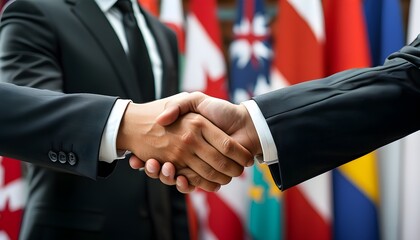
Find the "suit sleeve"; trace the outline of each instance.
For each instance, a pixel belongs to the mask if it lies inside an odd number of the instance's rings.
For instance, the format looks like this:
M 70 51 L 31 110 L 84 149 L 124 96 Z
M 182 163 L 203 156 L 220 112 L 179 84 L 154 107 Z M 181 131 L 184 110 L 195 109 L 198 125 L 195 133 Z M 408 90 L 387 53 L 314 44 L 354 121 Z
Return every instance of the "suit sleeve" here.
M 15 1 L 6 7 L 2 16 L 0 28 L 0 69 L 1 81 L 34 88 L 45 89 L 61 92 L 65 92 L 65 89 L 60 59 L 60 47 L 53 27 L 46 11 L 41 11 L 49 6 L 43 6 L 43 1 L 23 1 Z M 106 176 L 110 174 L 114 168 L 116 163 L 109 164 L 102 162 L 97 163 L 93 166 L 94 161 L 98 160 L 96 153 L 96 148 L 93 148 L 94 154 L 80 155 L 84 160 L 92 164 L 82 171 L 80 168 L 86 166 L 82 163 L 77 171 L 83 175 L 91 177 L 102 176 Z M 50 118 L 57 116 L 56 112 L 61 112 L 64 117 L 65 111 L 70 111 L 66 116 L 71 116 L 72 119 L 79 117 L 86 120 L 88 115 L 84 116 L 71 112 L 73 109 L 68 109 L 71 105 L 69 101 L 64 104 L 60 108 L 59 101 L 55 101 L 55 107 L 54 112 L 49 112 L 45 111 L 44 115 L 51 114 Z M 50 148 L 54 149 L 58 153 L 63 150 L 70 151 L 71 146 L 65 145 L 62 138 L 50 138 Z M 76 123 L 58 126 L 65 131 L 79 133 Z M 51 126 L 50 129 L 44 128 L 46 132 L 42 133 L 47 137 L 46 133 L 58 130 Z M 65 167 L 59 167 L 65 171 L 72 170 Z M 68 141 L 68 143 L 76 144 L 74 142 Z M 34 155 L 34 161 L 38 160 Z M 86 149 L 81 151 L 85 153 Z M 71 99 L 76 97 L 68 97 Z M 65 102 L 64 98 L 61 102 Z M 97 110 L 101 111 L 99 107 Z
M 420 39 L 418 38 L 412 44 L 391 55 L 383 66 L 345 71 L 323 79 L 307 82 L 261 95 L 254 98 L 266 119 L 273 136 L 278 152 L 279 163 L 270 166 L 271 172 L 278 186 L 283 190 L 337 167 L 418 130 L 420 125 Z
M 26 86 L 43 89 L 47 89 L 62 92 L 63 86 L 62 71 L 60 65 L 59 47 L 54 29 L 44 12 L 42 10 L 41 2 L 15 1 L 6 7 L 2 16 L 0 28 L 0 69 L 3 82 L 11 82 L 18 85 Z
M 0 125 L 2 129 L 0 136 L 0 155 L 7 156 L 58 170 L 93 178 L 97 178 L 98 160 L 101 137 L 116 98 L 89 94 L 63 94 L 50 91 L 16 86 L 11 84 L 1 83 L 0 88 Z M 61 152 L 66 155 L 67 161 L 63 163 L 58 160 L 51 159 L 51 151 L 57 154 Z M 70 153 L 75 155 L 75 161 L 70 164 L 69 157 Z

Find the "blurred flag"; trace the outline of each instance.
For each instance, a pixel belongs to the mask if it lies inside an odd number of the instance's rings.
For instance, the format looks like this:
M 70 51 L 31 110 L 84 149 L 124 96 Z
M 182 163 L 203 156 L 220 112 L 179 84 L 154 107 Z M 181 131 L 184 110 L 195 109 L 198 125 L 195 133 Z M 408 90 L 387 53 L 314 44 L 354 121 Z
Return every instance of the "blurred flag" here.
M 382 65 L 388 55 L 400 49 L 404 44 L 404 34 L 402 21 L 400 0 L 364 0 L 364 8 L 369 38 L 372 66 Z M 401 222 L 399 218 L 401 183 L 400 169 L 402 164 L 400 144 L 401 141 L 397 141 L 381 148 L 377 151 L 379 172 L 381 205 L 380 210 L 381 235 L 382 239 L 387 240 L 400 239 L 398 232 L 401 226 Z
M 366 18 L 366 22 L 372 65 L 373 66 L 382 65 L 388 55 L 400 49 L 404 44 L 404 35 L 402 21 L 400 1 L 398 0 L 364 0 L 364 10 Z
M 185 70 L 182 85 L 183 91 L 201 91 L 209 95 L 224 99 L 228 98 L 226 79 L 226 66 L 224 57 L 222 51 L 221 36 L 216 15 L 216 0 L 190 0 L 189 5 L 190 12 L 187 17 L 186 28 Z M 216 193 L 208 193 L 201 191 L 196 191 L 190 194 L 191 199 L 197 213 L 199 230 L 198 236 L 200 240 L 217 239 L 222 240 L 241 239 L 245 239 L 246 233 L 244 226 L 244 222 L 247 208 L 246 193 L 247 189 L 246 182 L 244 175 L 242 177 L 233 179 L 229 184 L 224 186 Z
M 325 42 L 324 19 L 322 5 L 320 0 L 280 0 L 279 7 L 279 12 L 275 28 L 274 43 L 274 68 L 280 78 L 289 85 L 323 77 L 325 74 L 325 69 L 324 46 Z M 331 239 L 331 225 L 332 217 L 331 194 L 331 177 L 330 173 L 325 173 L 288 190 L 284 192 L 285 230 L 285 236 L 287 240 L 300 239 Z
M 359 159 L 344 165 L 338 169 L 333 171 L 334 226 L 334 239 L 366 239 L 370 240 L 379 239 L 378 214 L 379 194 L 377 174 L 376 158 L 373 152 Z M 367 33 L 361 0 L 343 0 L 339 1 L 331 0 L 327 0 L 323 2 L 324 4 L 324 11 L 326 27 L 326 34 L 327 74 L 332 74 L 349 68 L 366 67 L 371 65 L 370 58 Z
M 160 16 L 160 20 L 173 30 L 176 33 L 178 42 L 179 49 L 181 54 L 184 54 L 185 50 L 185 42 L 184 19 L 183 6 L 181 0 L 161 0 Z
M 26 200 L 26 189 L 24 181 L 22 178 L 21 167 L 21 162 L 10 158 L 0 157 L 0 240 L 17 240 L 18 238 L 21 222 L 22 215 Z
M 236 18 L 233 28 L 234 39 L 229 50 L 231 62 L 231 90 L 232 101 L 238 103 L 250 99 L 252 96 L 266 92 L 272 89 L 269 77 L 272 59 L 272 53 L 267 18 L 265 14 L 264 5 L 262 0 L 239 0 L 236 7 L 237 11 Z M 281 239 L 282 226 L 281 219 L 281 213 L 280 192 L 273 181 L 268 167 L 264 165 L 256 164 L 249 173 L 249 177 L 252 176 L 252 182 L 249 190 L 250 202 L 248 220 L 249 235 L 253 239 Z
M 0 8 L 1 10 L 4 6 L 9 0 L 0 0 Z
M 253 96 L 271 90 L 269 75 L 272 59 L 272 53 L 270 39 L 270 35 L 267 20 L 264 9 L 264 5 L 262 0 L 237 0 L 237 14 L 233 29 L 234 38 L 229 50 L 231 61 L 231 89 L 232 101 L 238 103 L 249 99 Z
M 228 99 L 226 79 L 226 65 L 222 50 L 221 35 L 216 14 L 216 0 L 210 0 L 202 1 L 198 0 L 191 0 L 189 4 L 190 12 L 187 17 L 186 28 L 186 41 L 185 64 L 183 83 L 182 89 L 185 91 L 201 91 L 212 96 L 224 99 Z
M 283 239 L 282 209 L 281 198 L 281 193 L 271 176 L 269 168 L 265 165 L 261 164 L 257 164 L 253 167 L 252 176 L 252 183 L 249 189 L 249 193 L 251 201 L 250 206 L 250 210 L 248 218 L 248 225 L 250 237 L 255 240 L 276 239 L 278 240 Z
M 138 0 L 139 4 L 146 10 L 155 16 L 158 16 L 158 0 Z
M 419 174 L 420 166 L 420 152 L 419 148 L 420 144 L 420 132 L 416 132 L 401 140 L 402 144 L 402 160 L 400 164 L 402 163 L 401 179 L 401 198 L 400 205 L 401 203 L 400 222 L 400 234 L 397 238 L 404 240 L 418 239 L 420 235 L 420 229 L 418 225 L 420 221 L 420 178 Z M 407 42 L 409 43 L 413 41 L 420 32 L 420 0 L 411 0 L 410 5 L 407 36 Z
M 185 58 L 184 53 L 185 55 L 185 40 L 184 17 L 183 6 L 181 0 L 161 0 L 160 17 L 161 21 L 169 27 L 176 33 L 178 42 L 179 54 L 180 62 L 179 60 L 180 70 L 180 74 L 182 80 L 183 78 L 184 66 Z

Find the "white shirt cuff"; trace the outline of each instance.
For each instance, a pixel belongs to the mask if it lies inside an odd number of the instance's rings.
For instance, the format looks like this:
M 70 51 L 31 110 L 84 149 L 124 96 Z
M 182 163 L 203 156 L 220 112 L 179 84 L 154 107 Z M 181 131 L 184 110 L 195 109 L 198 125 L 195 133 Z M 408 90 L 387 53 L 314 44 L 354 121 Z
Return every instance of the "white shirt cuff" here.
M 99 156 L 99 161 L 103 161 L 105 162 L 112 163 L 116 159 L 123 159 L 129 151 L 117 151 L 116 145 L 116 141 L 120 124 L 125 111 L 127 107 L 131 100 L 118 99 L 115 104 L 111 112 L 104 130 L 101 141 Z
M 241 103 L 246 107 L 250 115 L 257 132 L 260 141 L 263 154 L 262 156 L 258 155 L 254 157 L 261 163 L 269 164 L 267 165 L 278 163 L 277 149 L 275 143 L 268 125 L 263 114 L 262 113 L 257 104 L 254 100 L 249 100 Z

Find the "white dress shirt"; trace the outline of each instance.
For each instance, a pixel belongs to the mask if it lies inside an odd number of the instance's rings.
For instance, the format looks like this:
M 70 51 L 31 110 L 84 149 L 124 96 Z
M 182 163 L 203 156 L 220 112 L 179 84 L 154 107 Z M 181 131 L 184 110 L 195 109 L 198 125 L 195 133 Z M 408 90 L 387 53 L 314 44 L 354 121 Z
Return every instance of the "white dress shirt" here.
M 277 149 L 275 143 L 268 125 L 261 111 L 258 106 L 254 100 L 249 100 L 241 103 L 247 108 L 257 132 L 261 145 L 262 151 L 263 153 L 261 157 L 260 155 L 254 156 L 259 163 L 272 164 L 278 163 Z
M 99 160 L 111 163 L 116 159 L 123 159 L 128 152 L 122 151 L 117 151 L 116 146 L 116 140 L 120 123 L 126 108 L 128 106 L 129 100 L 124 100 L 118 99 L 112 110 L 102 136 L 100 148 Z M 135 16 L 139 27 L 144 38 L 151 62 L 155 83 L 155 93 L 157 98 L 160 98 L 162 86 L 162 62 L 158 52 L 157 45 L 142 13 L 141 12 L 136 0 L 131 0 Z M 122 21 L 122 13 L 114 6 L 117 0 L 94 0 L 103 12 L 113 28 L 127 54 L 129 51 Z

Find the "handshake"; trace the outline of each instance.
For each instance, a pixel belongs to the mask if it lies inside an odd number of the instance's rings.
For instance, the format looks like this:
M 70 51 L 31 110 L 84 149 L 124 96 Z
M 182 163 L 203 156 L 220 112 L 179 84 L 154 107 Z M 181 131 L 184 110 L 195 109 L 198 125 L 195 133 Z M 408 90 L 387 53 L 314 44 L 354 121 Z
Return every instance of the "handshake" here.
M 176 185 L 179 191 L 185 193 L 191 192 L 197 187 L 207 191 L 217 191 L 221 186 L 229 183 L 233 177 L 240 176 L 245 168 L 254 164 L 253 156 L 263 153 L 257 133 L 250 116 L 245 106 L 233 104 L 227 101 L 211 97 L 199 92 L 183 93 L 159 100 L 143 104 L 130 103 L 121 122 L 120 128 L 117 138 L 117 148 L 131 151 L 132 156 L 128 162 L 133 169 L 139 169 L 145 167 L 145 172 L 149 177 L 158 178 L 166 185 Z

